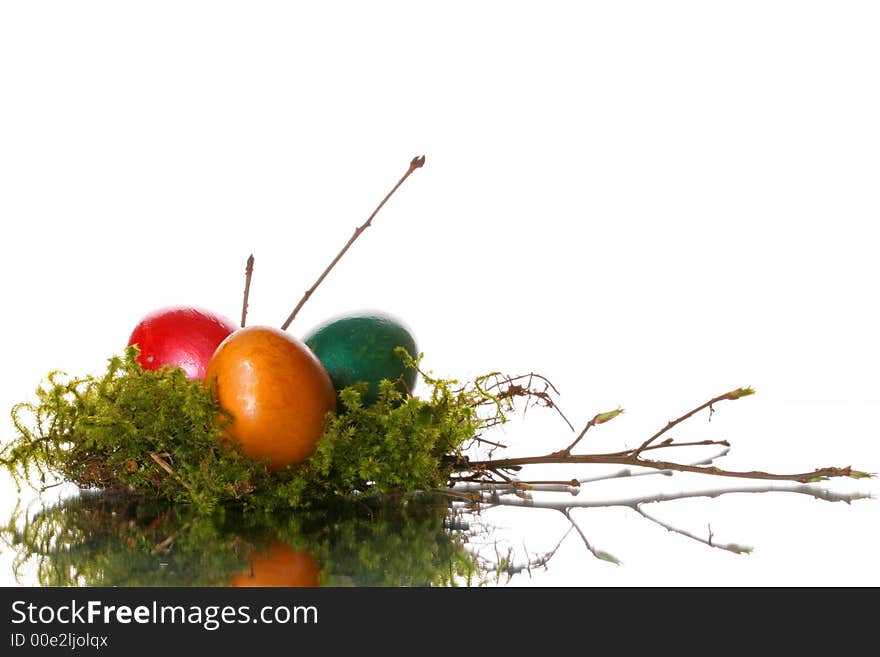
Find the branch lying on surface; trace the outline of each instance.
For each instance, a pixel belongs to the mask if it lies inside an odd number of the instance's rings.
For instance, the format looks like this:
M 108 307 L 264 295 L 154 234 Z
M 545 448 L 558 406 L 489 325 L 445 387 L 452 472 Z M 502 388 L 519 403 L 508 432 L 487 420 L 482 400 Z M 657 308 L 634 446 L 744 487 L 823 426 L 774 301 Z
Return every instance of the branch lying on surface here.
M 758 470 L 744 471 L 734 471 L 699 463 L 681 463 L 673 461 L 647 459 L 642 456 L 644 452 L 667 448 L 718 445 L 729 447 L 729 442 L 709 440 L 685 442 L 675 442 L 672 437 L 655 444 L 656 440 L 672 428 L 705 409 L 714 412 L 713 405 L 726 400 L 736 400 L 754 393 L 753 388 L 739 388 L 713 398 L 668 423 L 636 448 L 615 452 L 591 454 L 571 454 L 571 450 L 577 445 L 591 427 L 610 421 L 622 413 L 622 409 L 596 415 L 587 424 L 575 440 L 564 449 L 543 455 L 480 460 L 465 460 L 456 470 L 457 474 L 472 473 L 462 478 L 481 483 L 497 483 L 496 477 L 507 478 L 503 472 L 516 471 L 527 465 L 546 464 L 594 464 L 617 465 L 749 479 L 788 481 L 807 483 L 838 477 L 865 478 L 872 475 L 845 467 L 824 467 L 808 472 L 777 474 Z

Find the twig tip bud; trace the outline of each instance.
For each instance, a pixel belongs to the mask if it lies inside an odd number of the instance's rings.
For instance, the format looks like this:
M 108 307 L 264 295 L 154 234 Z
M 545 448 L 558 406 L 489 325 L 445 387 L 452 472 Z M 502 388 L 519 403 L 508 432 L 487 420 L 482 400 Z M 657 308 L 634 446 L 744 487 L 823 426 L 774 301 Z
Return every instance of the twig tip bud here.
M 743 397 L 755 394 L 755 390 L 751 387 L 742 387 L 734 390 L 728 393 L 724 398 L 730 400 L 734 400 L 739 399 Z
M 593 423 L 598 425 L 609 421 L 613 419 L 624 412 L 624 409 L 620 408 L 608 412 L 597 414 L 593 419 Z
M 851 470 L 847 475 L 848 477 L 856 479 L 871 478 L 875 478 L 877 474 L 865 472 L 861 471 Z

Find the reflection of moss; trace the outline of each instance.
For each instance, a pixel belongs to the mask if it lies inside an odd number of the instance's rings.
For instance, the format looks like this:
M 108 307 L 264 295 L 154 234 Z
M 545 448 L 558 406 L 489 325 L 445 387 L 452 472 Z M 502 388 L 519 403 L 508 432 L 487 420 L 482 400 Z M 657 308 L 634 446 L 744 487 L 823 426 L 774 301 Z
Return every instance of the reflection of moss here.
M 292 570 L 319 571 L 317 582 L 324 585 L 391 586 L 440 586 L 474 582 L 480 578 L 473 557 L 464 547 L 464 536 L 444 528 L 449 509 L 431 498 L 416 498 L 404 505 L 350 506 L 285 516 L 227 511 L 209 516 L 199 516 L 188 506 L 150 503 L 109 493 L 88 493 L 41 510 L 29 518 L 18 512 L 0 531 L 0 537 L 16 552 L 15 567 L 17 572 L 35 562 L 39 583 L 46 586 L 220 586 L 245 583 L 257 569 L 256 580 L 276 578 L 275 585 L 289 585 L 298 580 L 306 586 L 315 582 L 304 575 L 292 576 Z

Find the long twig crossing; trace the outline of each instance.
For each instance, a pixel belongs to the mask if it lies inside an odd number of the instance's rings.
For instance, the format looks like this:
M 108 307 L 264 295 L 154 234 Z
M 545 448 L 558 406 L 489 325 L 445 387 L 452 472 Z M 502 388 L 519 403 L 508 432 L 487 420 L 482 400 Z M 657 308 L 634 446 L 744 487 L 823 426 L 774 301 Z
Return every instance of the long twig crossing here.
M 356 228 L 352 236 L 314 283 L 305 293 L 283 324 L 281 328 L 286 330 L 292 322 L 300 310 L 324 279 L 357 239 L 371 224 L 374 218 L 385 204 L 396 191 L 414 171 L 425 165 L 425 156 L 421 155 L 412 159 L 407 170 L 404 174 L 378 205 L 364 224 Z

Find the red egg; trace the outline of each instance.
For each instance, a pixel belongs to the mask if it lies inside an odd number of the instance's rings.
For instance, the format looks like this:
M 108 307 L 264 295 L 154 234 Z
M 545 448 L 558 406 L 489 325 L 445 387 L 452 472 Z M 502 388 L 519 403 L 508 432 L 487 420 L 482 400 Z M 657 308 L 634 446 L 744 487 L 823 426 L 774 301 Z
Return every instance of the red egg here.
M 150 313 L 139 322 L 131 334 L 128 345 L 137 344 L 140 350 L 138 361 L 145 370 L 156 370 L 165 365 L 181 367 L 190 379 L 202 380 L 209 362 L 218 345 L 238 327 L 233 321 L 223 316 L 200 308 L 183 306 L 161 308 Z

